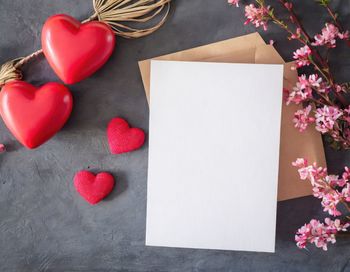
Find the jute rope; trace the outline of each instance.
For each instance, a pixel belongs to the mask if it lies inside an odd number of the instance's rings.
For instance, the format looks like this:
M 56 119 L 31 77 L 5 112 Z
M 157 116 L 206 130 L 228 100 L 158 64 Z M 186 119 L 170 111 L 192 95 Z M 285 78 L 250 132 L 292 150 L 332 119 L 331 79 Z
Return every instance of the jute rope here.
M 94 14 L 81 23 L 97 20 L 108 24 L 116 35 L 126 38 L 139 38 L 150 34 L 159 29 L 165 22 L 169 12 L 171 0 L 93 0 Z M 18 58 L 7 62 L 0 66 L 0 88 L 6 83 L 10 81 L 22 79 L 21 67 L 42 54 L 42 49 L 40 49 L 35 52 L 25 57 Z M 163 14 L 155 25 L 147 28 L 137 28 L 130 25 L 147 22 L 161 14 Z

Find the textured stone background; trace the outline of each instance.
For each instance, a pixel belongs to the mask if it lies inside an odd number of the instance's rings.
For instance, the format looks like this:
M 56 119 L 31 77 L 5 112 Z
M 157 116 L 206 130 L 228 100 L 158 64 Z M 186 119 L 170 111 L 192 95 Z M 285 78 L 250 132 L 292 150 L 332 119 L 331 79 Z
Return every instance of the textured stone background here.
M 107 64 L 91 78 L 70 87 L 75 99 L 73 114 L 64 129 L 45 145 L 33 151 L 28 151 L 15 141 L 0 121 L 0 141 L 9 146 L 9 152 L 0 156 L 0 271 L 214 271 L 350 271 L 350 240 L 340 239 L 327 253 L 310 247 L 310 251 L 299 251 L 294 244 L 294 231 L 310 218 L 323 216 L 318 200 L 309 197 L 278 203 L 278 213 L 276 254 L 147 247 L 144 246 L 145 230 L 147 154 L 148 148 L 147 144 L 139 151 L 119 156 L 110 156 L 107 146 L 105 131 L 108 120 L 115 116 L 124 116 L 135 126 L 148 130 L 148 109 L 137 65 L 138 60 L 229 38 L 252 32 L 253 28 L 243 26 L 243 10 L 228 7 L 225 0 L 174 0 L 172 11 L 165 26 L 153 35 L 136 40 L 118 39 L 116 50 Z M 80 19 L 86 18 L 92 11 L 91 0 L 0 0 L 0 62 L 27 54 L 39 48 L 41 27 L 48 16 L 57 13 L 67 13 Z M 89 168 L 98 171 L 111 171 L 117 178 L 117 189 L 100 205 L 92 207 L 78 197 L 72 186 L 72 178 L 77 170 Z M 58 80 L 42 57 L 28 66 L 25 72 L 26 80 L 34 84 Z M 315 32 L 319 30 L 318 22 L 322 20 L 322 10 L 314 5 L 312 1 L 297 1 L 299 5 L 298 12 L 303 14 L 303 21 Z M 287 43 L 283 32 L 273 27 L 262 33 L 266 40 L 275 39 L 277 48 L 286 59 L 290 60 L 289 52 L 297 47 L 296 43 Z M 326 151 L 330 170 L 337 171 L 350 159 L 349 153 Z M 349 51 L 342 50 L 336 57 L 343 62 L 336 65 L 337 75 L 341 80 L 349 79 L 348 71 L 350 64 Z M 333 2 L 340 9 L 346 24 L 350 28 L 350 0 Z M 251 222 L 240 222 L 244 236 L 244 224 L 254 224 L 259 227 L 252 213 Z

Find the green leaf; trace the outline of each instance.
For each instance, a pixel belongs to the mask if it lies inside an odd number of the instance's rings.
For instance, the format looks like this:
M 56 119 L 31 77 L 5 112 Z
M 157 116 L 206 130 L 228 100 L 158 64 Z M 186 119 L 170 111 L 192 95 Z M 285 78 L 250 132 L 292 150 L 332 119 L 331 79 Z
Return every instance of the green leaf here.
M 314 0 L 322 6 L 326 6 L 329 5 L 331 0 Z

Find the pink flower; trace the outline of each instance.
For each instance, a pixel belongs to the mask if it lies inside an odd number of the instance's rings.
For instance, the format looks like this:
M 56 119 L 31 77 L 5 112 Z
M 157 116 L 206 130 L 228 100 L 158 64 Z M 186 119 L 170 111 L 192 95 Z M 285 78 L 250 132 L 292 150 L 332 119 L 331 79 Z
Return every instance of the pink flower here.
M 347 166 L 346 168 L 345 166 L 344 171 L 342 175 L 342 179 L 346 182 L 349 180 L 350 174 L 350 170 Z
M 313 196 L 320 199 L 323 199 L 324 195 L 325 196 L 327 189 L 325 185 L 321 183 L 314 183 L 312 188 Z
M 333 188 L 338 187 L 336 186 L 342 187 L 346 184 L 346 180 L 342 178 L 338 178 L 340 177 L 337 175 L 328 175 L 325 177 L 325 181 Z
M 256 26 L 254 27 L 258 27 L 262 26 L 265 31 L 267 30 L 267 23 L 269 19 L 269 12 L 270 7 L 256 7 L 252 4 L 245 6 L 245 15 L 247 19 L 245 23 L 246 24 L 251 23 Z
M 346 88 L 345 87 L 338 84 L 334 84 L 335 90 L 337 93 L 344 92 L 346 92 Z
M 285 2 L 284 5 L 288 10 L 291 10 L 293 6 L 294 5 L 290 2 Z
M 297 82 L 295 87 L 293 87 L 293 91 L 289 93 L 289 96 L 287 100 L 287 105 L 288 105 L 292 102 L 298 104 L 310 98 L 312 98 L 312 90 L 314 89 L 321 93 L 326 91 L 328 88 L 323 84 L 322 80 L 323 79 L 316 74 L 312 74 L 307 78 L 305 74 L 298 77 L 299 82 Z
M 325 220 L 324 220 L 329 231 L 331 231 L 335 233 L 335 231 L 346 231 L 347 229 L 350 225 L 349 223 L 341 224 L 340 220 L 339 219 L 335 219 L 334 221 L 329 218 L 325 218 Z
M 293 54 L 294 56 L 292 57 L 296 60 L 296 64 L 299 69 L 300 67 L 310 65 L 310 63 L 309 56 L 310 56 L 312 52 L 310 48 L 306 45 L 307 46 L 301 47 L 302 48 L 296 50 Z
M 311 74 L 310 76 L 309 74 L 308 82 L 310 86 L 311 86 L 319 92 L 324 93 L 326 91 L 326 87 L 322 84 L 322 78 L 320 77 L 316 74 Z
M 0 153 L 2 153 L 6 152 L 6 146 L 5 145 L 0 143 Z
M 310 105 L 305 108 L 301 110 L 299 110 L 294 113 L 294 117 L 293 120 L 295 128 L 298 128 L 300 132 L 301 132 L 305 131 L 309 124 L 315 121 L 315 118 L 311 117 L 309 117 L 310 112 L 312 108 L 311 105 Z
M 296 33 L 292 34 L 290 37 L 290 39 L 297 39 L 301 37 L 301 28 L 297 28 L 296 31 Z
M 306 167 L 308 165 L 308 161 L 306 159 L 302 158 L 296 158 L 298 159 L 294 162 L 292 162 L 292 165 L 296 167 Z
M 318 108 L 316 111 L 316 116 L 315 114 L 316 120 L 316 130 L 317 130 L 323 134 L 332 130 L 337 119 L 343 115 L 342 111 L 340 110 L 336 107 L 330 106 L 326 106 L 326 105 L 322 108 Z
M 228 3 L 231 5 L 236 5 L 234 6 L 239 7 L 239 4 L 240 0 L 228 0 Z
M 317 167 L 316 163 L 311 164 L 313 165 L 308 165 L 307 160 L 302 158 L 298 158 L 295 162 L 292 162 L 292 165 L 299 168 L 298 170 L 301 180 L 304 180 L 309 179 L 312 185 L 315 186 L 316 182 L 326 177 L 327 173 L 327 168 Z
M 344 40 L 348 40 L 349 38 L 349 32 L 347 31 L 343 33 L 339 32 L 339 29 L 334 25 L 330 23 L 326 23 L 325 27 L 322 29 L 321 34 L 318 34 L 314 36 L 315 42 L 311 45 L 318 46 L 322 46 L 324 45 L 330 48 L 335 48 L 336 46 L 336 39 L 338 38 Z
M 312 89 L 308 87 L 306 88 L 305 89 L 304 85 L 299 82 L 297 82 L 295 87 L 293 87 L 293 89 L 289 94 L 289 96 L 287 100 L 287 105 L 288 105 L 292 102 L 294 102 L 296 104 L 298 104 L 310 98 L 312 98 Z
M 330 190 L 328 193 L 324 194 L 323 198 L 322 199 L 321 204 L 324 208 L 323 212 L 324 211 L 327 212 L 331 215 L 333 216 L 337 216 L 341 215 L 341 213 L 337 208 L 338 203 L 342 200 L 342 195 L 340 194 L 335 190 Z
M 339 39 L 344 40 L 348 40 L 350 37 L 349 31 L 344 31 L 346 32 L 340 33 L 338 35 Z
M 296 234 L 295 239 L 299 248 L 306 248 L 307 243 L 313 243 L 316 247 L 321 248 L 326 251 L 327 249 L 327 244 L 330 242 L 334 244 L 336 241 L 335 235 L 336 235 L 338 231 L 346 231 L 350 224 L 341 224 L 340 220 L 336 219 L 334 221 L 326 217 L 325 222 L 326 223 L 322 223 L 318 220 L 312 219 L 310 223 L 306 224 L 299 229 Z
M 335 175 L 327 175 L 325 178 L 325 180 L 329 185 L 333 187 L 337 186 L 339 178 L 339 176 Z
M 343 198 L 346 202 L 350 202 L 350 185 L 348 182 L 345 187 L 342 189 L 341 194 Z

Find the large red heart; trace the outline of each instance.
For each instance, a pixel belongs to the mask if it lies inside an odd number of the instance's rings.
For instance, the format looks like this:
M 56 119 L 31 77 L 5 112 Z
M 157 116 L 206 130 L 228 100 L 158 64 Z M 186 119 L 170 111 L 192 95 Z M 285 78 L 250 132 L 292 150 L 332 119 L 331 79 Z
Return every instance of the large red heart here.
M 112 154 L 119 154 L 132 151 L 137 149 L 141 147 L 145 140 L 145 134 L 142 129 L 136 128 L 130 128 L 129 124 L 123 119 L 118 117 L 111 120 L 108 125 L 107 130 L 107 134 L 110 150 Z
M 68 15 L 61 14 L 52 16 L 45 22 L 42 32 L 42 46 L 44 54 L 52 68 L 61 80 L 68 84 L 72 84 L 80 81 L 90 76 L 102 66 L 108 59 L 111 55 L 115 46 L 115 36 L 110 27 L 106 24 L 101 22 L 95 21 L 88 22 L 83 24 Z
M 73 100 L 71 93 L 64 85 L 52 82 L 37 88 L 27 82 L 21 81 L 15 81 L 5 84 L 0 93 L 0 113 L 6 125 L 15 137 L 25 146 L 29 148 L 34 148 L 42 144 L 53 136 L 57 132 L 61 129 L 69 117 L 72 110 Z
M 102 172 L 96 175 L 88 171 L 82 170 L 75 174 L 74 180 L 74 185 L 78 193 L 88 202 L 93 205 L 99 202 L 109 194 L 112 190 L 115 184 L 114 177 L 110 174 L 106 172 Z

